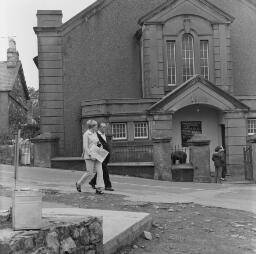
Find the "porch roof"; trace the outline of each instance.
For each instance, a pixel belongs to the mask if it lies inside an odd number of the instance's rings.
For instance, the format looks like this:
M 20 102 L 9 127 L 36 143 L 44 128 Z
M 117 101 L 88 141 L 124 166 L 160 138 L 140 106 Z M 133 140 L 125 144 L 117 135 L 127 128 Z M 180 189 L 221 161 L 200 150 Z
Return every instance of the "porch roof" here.
M 240 101 L 230 94 L 226 92 L 201 76 L 200 75 L 196 75 L 191 78 L 175 89 L 169 93 L 156 103 L 149 108 L 148 111 L 150 113 L 167 111 L 174 112 L 178 111 L 180 109 L 190 105 L 195 105 L 202 104 L 210 106 L 217 108 L 222 111 L 238 110 L 247 111 L 249 110 L 249 107 Z

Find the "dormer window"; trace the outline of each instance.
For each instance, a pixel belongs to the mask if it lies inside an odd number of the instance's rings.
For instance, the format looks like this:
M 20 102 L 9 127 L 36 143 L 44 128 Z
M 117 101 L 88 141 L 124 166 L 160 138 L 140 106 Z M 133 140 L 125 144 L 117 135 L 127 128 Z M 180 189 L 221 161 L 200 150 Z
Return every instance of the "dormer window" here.
M 194 39 L 192 35 L 187 33 L 185 33 L 182 38 L 182 51 L 183 69 L 183 80 L 184 82 L 189 79 L 193 76 L 195 72 L 194 59 Z

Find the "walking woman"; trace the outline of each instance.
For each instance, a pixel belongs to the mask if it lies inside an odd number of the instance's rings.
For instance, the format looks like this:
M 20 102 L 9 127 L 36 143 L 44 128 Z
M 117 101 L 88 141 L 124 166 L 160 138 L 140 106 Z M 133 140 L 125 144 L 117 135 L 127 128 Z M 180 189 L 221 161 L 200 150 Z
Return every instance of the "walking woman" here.
M 83 156 L 85 160 L 87 170 L 83 175 L 78 181 L 76 184 L 76 188 L 78 192 L 81 192 L 81 185 L 87 181 L 91 180 L 94 175 L 94 173 L 97 173 L 96 186 L 96 194 L 103 194 L 102 190 L 104 187 L 103 174 L 102 167 L 102 163 L 94 158 L 90 149 L 93 146 L 91 145 L 95 145 L 100 146 L 101 145 L 98 138 L 97 133 L 97 122 L 93 120 L 88 120 L 87 123 L 88 129 L 83 135 Z

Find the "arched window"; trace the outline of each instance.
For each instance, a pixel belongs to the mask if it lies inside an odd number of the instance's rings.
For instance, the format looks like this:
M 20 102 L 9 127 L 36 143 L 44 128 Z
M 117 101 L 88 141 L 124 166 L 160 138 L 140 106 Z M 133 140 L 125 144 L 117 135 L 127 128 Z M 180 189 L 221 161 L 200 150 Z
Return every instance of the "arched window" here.
M 182 40 L 182 52 L 183 70 L 183 80 L 184 82 L 190 78 L 194 75 L 194 40 L 192 35 L 187 33 L 183 35 Z

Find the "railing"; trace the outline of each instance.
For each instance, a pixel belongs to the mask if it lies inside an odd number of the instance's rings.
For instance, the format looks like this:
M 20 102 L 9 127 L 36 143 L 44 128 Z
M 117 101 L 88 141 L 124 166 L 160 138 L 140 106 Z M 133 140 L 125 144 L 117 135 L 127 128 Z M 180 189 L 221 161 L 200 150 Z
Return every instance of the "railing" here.
M 187 155 L 189 152 L 189 147 L 183 147 L 179 145 L 176 145 L 172 147 L 172 152 L 178 151 L 182 151 L 186 153 Z
M 112 142 L 111 155 L 111 162 L 153 162 L 153 147 L 152 143 L 148 141 L 149 142 Z
M 253 172 L 252 155 L 252 148 L 249 144 L 249 146 L 247 146 L 243 148 L 244 162 L 245 178 L 245 180 L 252 180 L 253 178 Z
M 190 151 L 189 147 L 183 147 L 179 145 L 176 145 L 172 147 L 171 152 L 172 153 L 177 151 L 181 151 L 186 153 L 187 157 L 186 162 L 189 163 L 190 161 Z

